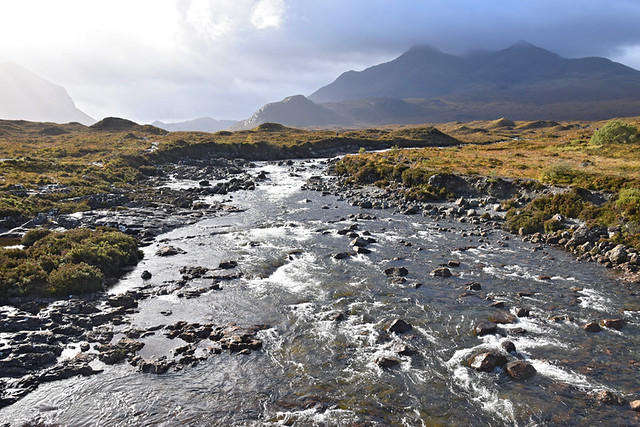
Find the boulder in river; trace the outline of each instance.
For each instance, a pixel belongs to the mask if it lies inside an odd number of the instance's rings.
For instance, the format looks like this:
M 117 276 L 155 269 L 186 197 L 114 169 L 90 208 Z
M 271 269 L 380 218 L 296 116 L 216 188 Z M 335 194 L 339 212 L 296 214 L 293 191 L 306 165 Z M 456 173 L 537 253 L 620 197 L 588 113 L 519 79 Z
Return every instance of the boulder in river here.
M 640 400 L 635 400 L 630 402 L 630 408 L 635 411 L 638 412 L 640 412 Z
M 385 356 L 379 356 L 375 358 L 374 362 L 379 366 L 382 368 L 391 368 L 400 364 L 401 360 L 397 358 L 393 357 Z
M 390 277 L 403 277 L 407 275 L 408 274 L 408 270 L 404 267 L 390 267 L 384 270 L 384 274 Z
M 601 331 L 601 327 L 599 326 L 597 322 L 590 322 L 582 326 L 583 329 L 588 332 L 599 332 Z
M 524 380 L 528 379 L 532 377 L 536 374 L 536 370 L 529 362 L 519 361 L 513 361 L 508 363 L 505 368 L 508 375 L 512 378 L 516 380 Z
M 470 364 L 473 369 L 480 371 L 489 372 L 493 371 L 496 367 L 505 365 L 508 361 L 504 355 L 494 352 L 484 352 L 474 356 Z
M 606 319 L 602 320 L 601 325 L 611 329 L 619 330 L 623 328 L 626 324 L 626 321 L 623 319 L 617 318 L 615 319 Z
M 170 256 L 172 256 L 180 254 L 184 254 L 187 253 L 183 250 L 179 248 L 173 246 L 167 245 L 163 246 L 162 246 L 156 251 L 156 255 L 163 257 Z
M 361 237 L 357 237 L 350 242 L 350 245 L 354 247 L 364 247 L 368 245 L 369 243 L 368 241 Z
M 390 322 L 386 325 L 385 330 L 390 333 L 402 334 L 411 330 L 412 326 L 405 321 L 401 319 L 395 319 Z
M 237 261 L 230 260 L 232 261 L 223 261 L 219 263 L 219 267 L 217 268 L 224 269 L 231 269 L 236 268 L 238 264 Z
M 430 273 L 435 277 L 448 278 L 452 276 L 452 274 L 449 268 L 445 267 L 440 267 L 435 269 Z
M 616 394 L 608 390 L 604 390 L 599 392 L 595 396 L 596 400 L 601 404 L 614 405 L 619 405 L 621 406 L 627 403 L 623 398 Z
M 477 337 L 478 335 L 478 337 L 490 334 L 493 334 L 497 332 L 497 324 L 492 322 L 488 322 L 484 321 L 486 322 L 481 322 L 476 326 L 475 331 Z
M 509 353 L 512 353 L 516 351 L 516 349 L 515 345 L 512 341 L 506 340 L 502 342 L 501 341 L 501 345 L 504 350 Z
M 148 270 L 144 270 L 141 274 L 141 278 L 144 280 L 146 280 L 151 279 L 152 275 Z

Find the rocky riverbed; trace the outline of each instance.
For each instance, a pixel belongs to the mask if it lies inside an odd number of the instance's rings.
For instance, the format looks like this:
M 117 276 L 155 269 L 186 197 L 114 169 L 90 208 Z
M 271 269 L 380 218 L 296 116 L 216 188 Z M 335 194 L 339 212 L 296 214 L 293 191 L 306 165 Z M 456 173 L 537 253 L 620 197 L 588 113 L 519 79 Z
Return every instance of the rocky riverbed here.
M 170 165 L 163 176 L 150 179 L 156 196 L 127 209 L 67 217 L 83 224 L 109 223 L 146 241 L 144 260 L 104 296 L 32 303 L 3 308 L 0 365 L 4 373 L 2 422 L 18 425 L 23 423 L 108 425 L 121 423 L 209 425 L 213 422 L 231 425 L 345 425 L 357 423 L 392 425 L 430 423 L 481 424 L 634 424 L 639 362 L 633 353 L 640 339 L 638 291 L 607 269 L 546 245 L 544 236 L 531 236 L 525 241 L 503 231 L 499 194 L 461 193 L 454 203 L 414 203 L 374 187 L 352 188 L 323 173 L 324 162 L 293 162 L 229 165 L 230 171 L 205 173 L 203 164 Z M 524 201 L 533 196 L 526 187 L 513 190 Z M 181 207 L 166 201 L 188 195 L 190 200 Z M 581 236 L 577 223 L 570 238 Z

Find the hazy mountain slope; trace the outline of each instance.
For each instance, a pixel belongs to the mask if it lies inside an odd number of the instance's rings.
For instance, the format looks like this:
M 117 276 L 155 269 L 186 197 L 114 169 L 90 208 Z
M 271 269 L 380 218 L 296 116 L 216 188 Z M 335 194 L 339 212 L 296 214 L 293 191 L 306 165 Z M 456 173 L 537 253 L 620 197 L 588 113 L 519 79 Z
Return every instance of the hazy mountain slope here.
M 318 127 L 345 126 L 350 124 L 351 120 L 345 118 L 335 112 L 316 104 L 300 94 L 283 99 L 282 101 L 267 104 L 254 113 L 249 119 L 237 123 L 229 129 L 236 130 L 240 130 L 251 129 L 263 123 L 271 122 L 296 127 Z
M 216 132 L 222 130 L 226 130 L 238 121 L 232 120 L 217 120 L 210 117 L 202 117 L 192 120 L 180 122 L 167 123 L 160 121 L 155 121 L 151 124 L 157 127 L 171 132 L 178 131 L 189 131 L 212 132 Z
M 332 83 L 316 91 L 308 98 L 360 124 L 411 123 L 487 119 L 503 116 L 521 120 L 552 119 L 604 119 L 621 115 L 632 116 L 640 114 L 640 72 L 604 58 L 568 59 L 525 42 L 519 42 L 508 48 L 495 52 L 481 52 L 459 57 L 443 53 L 428 47 L 415 47 L 394 60 L 359 72 L 346 72 Z
M 78 109 L 64 88 L 54 84 L 15 64 L 9 63 L 0 63 L 0 119 L 16 119 L 33 121 L 62 123 L 77 122 L 89 125 L 96 121 Z

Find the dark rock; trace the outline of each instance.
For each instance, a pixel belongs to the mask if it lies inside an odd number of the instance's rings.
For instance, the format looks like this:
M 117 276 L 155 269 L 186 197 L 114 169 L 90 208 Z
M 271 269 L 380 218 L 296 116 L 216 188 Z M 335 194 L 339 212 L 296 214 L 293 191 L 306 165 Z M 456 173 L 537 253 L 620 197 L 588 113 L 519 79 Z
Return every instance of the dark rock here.
M 504 350 L 509 353 L 512 353 L 516 351 L 516 348 L 514 343 L 508 340 L 506 340 L 502 342 L 501 345 Z
M 363 247 L 355 247 L 355 252 L 358 254 L 367 255 L 371 253 L 371 250 L 368 249 Z
M 138 303 L 131 295 L 127 294 L 119 294 L 121 295 L 112 296 L 106 301 L 109 306 L 114 307 L 122 307 L 126 309 L 138 307 Z
M 350 254 L 345 252 L 341 252 L 334 255 L 333 258 L 338 260 L 342 260 L 350 257 Z
M 522 361 L 512 361 L 507 364 L 505 369 L 508 375 L 512 378 L 516 380 L 524 380 L 528 379 L 532 377 L 536 374 L 536 370 L 530 363 Z
M 482 288 L 481 284 L 474 282 L 472 282 L 466 285 L 466 289 L 474 291 L 478 291 L 482 289 Z
M 435 277 L 448 278 L 452 276 L 452 274 L 448 267 L 440 267 L 435 269 L 430 273 Z
M 186 252 L 182 249 L 171 246 L 162 246 L 156 251 L 156 255 L 163 257 L 170 256 L 172 256 L 180 254 L 185 254 Z
M 364 247 L 368 245 L 369 243 L 368 241 L 361 237 L 357 237 L 350 242 L 350 245 L 356 247 Z
M 416 354 L 417 352 L 415 349 L 411 348 L 405 344 L 403 343 L 394 343 L 391 348 L 395 353 L 405 356 L 410 356 Z
M 608 328 L 618 330 L 622 329 L 626 324 L 626 320 L 618 318 L 616 319 L 605 319 L 601 321 L 602 325 Z
M 527 309 L 523 308 L 518 308 L 516 312 L 516 316 L 519 317 L 529 317 L 530 313 L 531 312 Z
M 491 322 L 499 324 L 503 324 L 514 323 L 516 320 L 516 316 L 510 313 L 503 311 L 497 311 L 488 316 L 488 320 Z
M 489 372 L 493 371 L 496 367 L 505 365 L 508 362 L 505 356 L 501 354 L 493 352 L 484 352 L 486 353 L 481 353 L 474 356 L 470 364 L 470 366 L 476 370 L 480 371 Z
M 40 309 L 39 305 L 35 302 L 34 301 L 30 301 L 20 305 L 18 308 L 21 310 L 29 313 L 35 315 L 39 313 Z
M 141 277 L 144 281 L 145 280 L 151 279 L 152 275 L 148 270 L 144 270 L 141 275 Z
M 503 308 L 505 307 L 505 303 L 502 301 L 497 301 L 490 304 L 490 307 L 495 308 Z
M 172 363 L 166 360 L 155 360 L 147 361 L 149 360 L 144 360 L 138 365 L 142 373 L 163 374 L 167 372 L 172 365 Z
M 400 364 L 401 360 L 393 357 L 383 356 L 379 356 L 375 358 L 374 363 L 375 363 L 382 368 L 391 368 L 396 366 Z
M 220 262 L 218 268 L 223 269 L 231 269 L 236 268 L 238 264 L 237 261 L 222 261 L 224 262 Z
M 590 322 L 582 326 L 583 329 L 588 332 L 599 332 L 601 331 L 601 327 L 595 322 Z
M 408 270 L 404 267 L 390 267 L 384 270 L 384 274 L 391 277 L 402 277 L 407 275 L 408 274 Z
M 452 267 L 452 268 L 461 266 L 460 265 L 460 262 L 456 260 L 449 260 L 447 263 L 448 267 Z
M 412 326 L 403 320 L 401 319 L 396 319 L 386 324 L 385 330 L 389 333 L 403 334 L 411 330 Z
M 493 334 L 497 332 L 497 326 L 495 323 L 489 322 L 481 322 L 475 327 L 475 332 L 478 337 L 490 334 Z
M 603 390 L 605 391 L 598 392 L 595 397 L 598 402 L 602 404 L 613 405 L 618 405 L 622 406 L 627 404 L 627 401 L 618 395 L 608 390 Z

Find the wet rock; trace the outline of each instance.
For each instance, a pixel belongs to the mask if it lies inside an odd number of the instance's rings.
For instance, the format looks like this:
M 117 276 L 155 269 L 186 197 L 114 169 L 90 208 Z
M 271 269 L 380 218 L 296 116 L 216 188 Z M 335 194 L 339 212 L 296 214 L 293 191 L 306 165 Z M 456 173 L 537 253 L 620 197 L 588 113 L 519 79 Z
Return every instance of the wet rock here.
M 399 343 L 397 342 L 392 345 L 391 350 L 400 355 L 406 356 L 410 356 L 416 354 L 417 352 L 416 350 L 410 347 L 404 343 Z
M 630 404 L 629 403 L 631 409 L 637 412 L 640 412 L 640 400 L 633 400 L 635 401 L 631 401 Z
M 236 261 L 230 260 L 232 261 L 226 261 L 220 262 L 218 268 L 223 269 L 231 269 L 236 268 L 238 264 L 237 261 Z
M 145 360 L 141 361 L 138 365 L 142 373 L 159 374 L 163 374 L 167 372 L 172 365 L 173 364 L 165 359 L 159 360 Z
M 519 317 L 529 317 L 530 313 L 531 312 L 527 309 L 523 308 L 518 308 L 516 312 L 516 316 Z
M 354 247 L 362 247 L 362 248 L 368 245 L 369 243 L 368 241 L 361 237 L 357 237 L 350 242 L 350 245 Z
M 583 329 L 588 332 L 599 332 L 601 331 L 601 327 L 595 322 L 590 322 L 582 326 Z
M 371 250 L 368 249 L 363 247 L 355 247 L 355 252 L 358 254 L 367 255 L 371 253 Z
M 510 313 L 503 311 L 497 311 L 488 316 L 489 321 L 493 323 L 502 324 L 514 323 L 516 320 L 516 316 Z
M 448 278 L 452 276 L 452 274 L 449 268 L 445 267 L 440 267 L 431 271 L 431 275 L 435 277 Z
M 623 328 L 626 324 L 626 320 L 618 318 L 616 319 L 606 319 L 602 320 L 601 325 L 611 329 L 619 330 Z
M 502 341 L 501 345 L 504 350 L 508 353 L 512 353 L 516 351 L 516 349 L 515 345 L 512 341 L 506 340 L 504 341 Z
M 503 308 L 505 307 L 505 303 L 502 301 L 495 301 L 497 302 L 492 302 L 490 305 L 490 307 L 495 308 Z
M 469 282 L 466 286 L 466 289 L 474 291 L 478 291 L 482 289 L 482 288 L 481 284 L 474 282 L 470 283 Z
M 336 322 L 340 322 L 346 320 L 347 317 L 345 313 L 335 310 L 337 311 L 332 311 L 328 313 L 327 313 L 323 316 L 323 320 L 327 320 Z
M 127 338 L 123 338 L 115 344 L 109 344 L 101 345 L 96 348 L 99 352 L 98 356 L 99 360 L 108 365 L 119 363 L 128 357 L 133 355 L 144 347 L 144 343 Z
M 403 320 L 401 319 L 394 319 L 386 325 L 385 330 L 389 333 L 403 334 L 411 330 L 412 326 Z
M 106 303 L 112 307 L 122 307 L 125 309 L 134 308 L 138 307 L 138 302 L 131 295 L 127 294 L 122 294 L 114 296 L 107 299 Z
M 20 305 L 18 308 L 21 310 L 29 313 L 35 315 L 39 313 L 40 309 L 39 305 L 34 301 L 30 301 Z
M 473 369 L 480 371 L 489 372 L 493 371 L 497 366 L 503 366 L 508 362 L 505 356 L 501 354 L 493 352 L 484 352 L 486 353 L 481 353 L 474 356 L 470 364 Z
M 536 370 L 530 363 L 522 361 L 512 361 L 507 364 L 505 368 L 508 375 L 512 378 L 519 381 L 528 379 L 532 377 L 536 374 Z
M 156 255 L 163 257 L 170 256 L 174 256 L 179 254 L 183 254 L 187 253 L 183 250 L 174 246 L 166 245 L 167 246 L 162 246 L 156 251 Z
M 333 258 L 338 260 L 342 260 L 350 257 L 350 254 L 346 252 L 341 252 L 334 255 Z
M 396 366 L 400 364 L 401 360 L 397 358 L 393 357 L 385 356 L 379 356 L 374 359 L 374 363 L 380 367 L 383 368 L 391 368 Z
M 478 337 L 490 334 L 495 334 L 497 331 L 497 324 L 492 322 L 481 322 L 475 327 L 475 332 Z
M 447 263 L 448 267 L 455 268 L 460 266 L 460 262 L 456 260 L 449 260 Z
M 404 267 L 390 267 L 386 269 L 385 268 L 384 273 L 385 275 L 391 277 L 403 277 L 407 275 L 408 275 L 408 270 Z
M 596 400 L 601 404 L 612 405 L 619 405 L 621 406 L 627 404 L 626 400 L 614 393 L 605 389 L 604 391 L 598 392 L 595 396 Z
M 144 280 L 146 280 L 151 279 L 152 275 L 148 270 L 144 270 L 141 274 L 141 278 Z
M 627 261 L 628 257 L 627 248 L 623 245 L 616 245 L 612 250 L 608 252 L 607 256 L 610 261 L 614 264 L 621 264 Z

